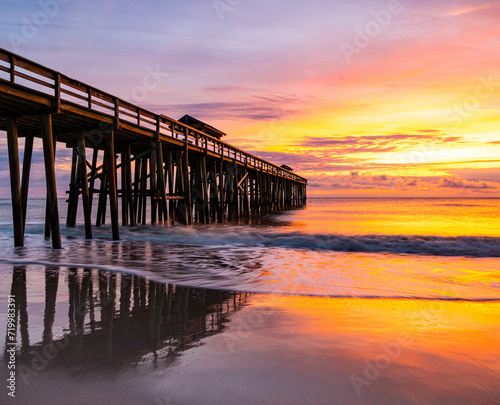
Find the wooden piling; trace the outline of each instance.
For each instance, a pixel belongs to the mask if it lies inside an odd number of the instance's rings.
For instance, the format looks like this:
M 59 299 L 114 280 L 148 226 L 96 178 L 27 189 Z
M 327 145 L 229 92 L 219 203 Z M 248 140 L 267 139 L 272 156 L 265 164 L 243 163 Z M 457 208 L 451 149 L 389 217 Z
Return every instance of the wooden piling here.
M 186 202 L 187 200 L 186 195 L 184 170 L 182 159 L 182 152 L 178 152 L 176 162 L 176 194 L 184 196 L 184 201 L 176 203 L 177 216 L 182 224 L 187 224 L 187 216 L 186 212 L 187 212 Z
M 122 225 L 127 226 L 129 222 L 129 182 L 127 176 L 127 168 L 130 164 L 130 156 L 126 153 L 130 151 L 127 144 L 123 149 L 121 153 L 121 162 L 122 166 L 120 171 L 121 177 L 121 197 L 122 207 L 121 211 L 122 217 Z
M 157 174 L 156 172 L 157 168 L 157 161 L 156 163 L 157 157 L 156 150 L 154 147 L 151 153 L 149 161 L 150 165 L 150 191 L 151 195 L 150 199 L 151 207 L 151 224 L 157 224 L 157 182 L 156 184 Z M 157 144 L 152 144 L 153 147 Z
M 103 164 L 102 168 L 103 172 L 100 178 L 100 186 L 98 206 L 97 213 L 96 222 L 96 226 L 99 227 L 105 223 L 106 213 L 107 191 L 108 174 L 107 165 L 107 154 L 105 153 L 103 157 Z
M 225 188 L 224 183 L 225 179 L 224 166 L 224 162 L 223 158 L 221 158 L 219 164 L 219 183 L 218 185 L 220 197 L 219 198 L 219 213 L 220 213 L 218 222 L 219 221 L 221 224 L 224 220 L 225 216 Z
M 107 161 L 108 183 L 109 187 L 110 205 L 111 214 L 112 230 L 113 240 L 119 240 L 118 206 L 117 198 L 116 175 L 116 159 L 115 154 L 114 135 L 114 131 L 112 130 L 106 134 L 105 142 Z
M 54 139 L 52 129 L 52 116 L 49 114 L 42 114 L 41 119 L 42 133 L 44 157 L 45 171 L 47 187 L 48 203 L 50 219 L 50 227 L 52 239 L 52 245 L 54 249 L 61 249 L 61 241 L 58 206 L 55 170 Z
M 141 171 L 142 161 L 139 159 L 135 159 L 134 182 L 134 199 L 133 203 L 134 211 L 134 218 L 136 219 L 136 223 L 140 223 L 140 198 L 139 193 L 140 187 Z
M 167 150 L 167 156 L 166 169 L 168 172 L 168 188 L 169 194 L 171 197 L 174 193 L 174 164 L 172 150 Z M 169 217 L 172 224 L 175 224 L 175 200 L 171 199 L 170 198 L 168 207 L 169 213 Z
M 192 222 L 192 202 L 191 187 L 189 165 L 188 138 L 187 133 L 187 129 L 184 136 L 186 136 L 185 143 L 185 147 L 183 153 L 183 158 L 182 165 L 183 163 L 184 186 L 184 192 L 185 194 L 184 199 L 186 224 L 191 226 Z
M 46 203 L 45 224 L 45 238 L 50 238 L 51 234 L 50 215 L 49 203 L 49 199 L 47 195 L 46 197 Z M 56 145 L 56 136 L 57 135 L 53 134 L 53 139 L 54 159 L 54 163 L 55 165 Z
M 14 243 L 16 247 L 24 245 L 24 224 L 20 180 L 18 144 L 18 133 L 17 120 L 12 117 L 7 117 L 7 135 L 9 159 L 12 207 L 14 234 Z
M 94 191 L 96 174 L 97 170 L 97 163 L 99 150 L 96 148 L 93 149 L 93 154 L 91 167 L 90 176 L 89 187 L 90 191 L 89 198 L 89 205 L 91 210 L 92 210 L 92 206 Z
M 86 150 L 85 145 L 85 134 L 83 131 L 78 134 L 78 143 L 79 165 L 80 182 L 81 186 L 85 228 L 85 235 L 86 239 L 92 239 L 92 233 L 91 212 L 89 194 L 87 172 Z
M 216 221 L 216 219 L 220 221 L 219 202 L 218 198 L 217 177 L 218 179 L 217 172 L 217 165 L 216 161 L 211 162 L 210 179 L 210 211 L 212 223 Z
M 204 219 L 204 223 L 208 224 L 210 223 L 209 210 L 209 198 L 208 181 L 206 163 L 206 157 L 201 155 L 200 159 L 201 179 L 202 203 L 202 210 Z
M 34 139 L 34 135 L 27 135 L 25 138 L 24 154 L 23 161 L 21 188 L 22 209 L 23 227 L 23 232 L 24 234 L 26 220 L 27 210 L 27 205 L 30 173 L 32 157 Z
M 77 175 L 78 165 L 78 152 L 76 147 L 72 147 L 72 161 L 70 177 L 68 205 L 67 212 L 66 226 L 75 226 L 76 217 L 77 213 L 78 195 L 77 183 L 79 180 Z
M 168 211 L 166 195 L 167 194 L 166 189 L 166 185 L 164 175 L 163 150 L 161 142 L 157 142 L 156 148 L 158 171 L 158 188 L 160 200 L 160 211 L 163 215 L 166 221 L 168 221 Z
M 125 148 L 125 152 L 126 158 L 131 161 L 126 165 L 125 172 L 126 170 L 126 183 L 128 207 L 129 213 L 130 225 L 135 227 L 136 223 L 136 219 L 134 205 L 134 201 L 132 191 L 132 169 L 131 164 L 132 166 L 131 155 L 131 147 L 129 143 Z M 137 165 L 137 162 L 133 163 Z
M 144 226 L 146 223 L 146 217 L 147 209 L 146 205 L 148 192 L 147 191 L 148 169 L 148 160 L 147 156 L 142 158 L 141 181 L 141 189 L 140 204 L 140 215 L 141 219 L 140 221 Z

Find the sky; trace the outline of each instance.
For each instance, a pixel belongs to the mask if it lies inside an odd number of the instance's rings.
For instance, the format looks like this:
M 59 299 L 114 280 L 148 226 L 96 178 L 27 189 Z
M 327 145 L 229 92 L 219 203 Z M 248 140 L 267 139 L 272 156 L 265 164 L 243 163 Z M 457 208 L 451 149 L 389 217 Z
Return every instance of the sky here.
M 188 113 L 229 134 L 223 140 L 277 164 L 286 164 L 309 180 L 308 195 L 399 197 L 500 197 L 500 5 L 500 1 L 332 0 L 194 0 L 187 2 L 160 0 L 47 0 L 35 1 L 3 0 L 0 5 L 0 46 L 74 78 L 154 111 L 177 119 Z M 32 181 L 31 195 L 44 196 L 41 144 L 37 143 Z M 58 193 L 63 195 L 69 181 L 69 150 L 57 155 Z M 10 197 L 8 170 L 0 170 L 0 196 Z M 5 133 L 0 135 L 0 162 L 7 162 Z M 143 81 L 153 73 L 156 80 L 145 93 Z

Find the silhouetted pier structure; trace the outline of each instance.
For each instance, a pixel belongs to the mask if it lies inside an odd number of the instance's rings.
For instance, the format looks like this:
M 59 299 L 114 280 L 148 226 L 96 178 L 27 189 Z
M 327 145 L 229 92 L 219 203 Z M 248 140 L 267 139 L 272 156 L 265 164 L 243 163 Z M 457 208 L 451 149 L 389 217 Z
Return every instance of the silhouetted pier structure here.
M 195 222 L 204 223 L 236 219 L 240 216 L 294 208 L 305 204 L 307 180 L 283 168 L 238 149 L 203 131 L 203 126 L 194 127 L 163 115 L 154 113 L 0 48 L 0 130 L 7 130 L 15 246 L 23 246 L 30 171 L 34 137 L 42 138 L 47 189 L 46 236 L 52 235 L 53 248 L 61 248 L 55 165 L 56 148 L 62 143 L 73 151 L 66 226 L 76 226 L 78 199 L 82 199 L 86 238 L 92 238 L 92 209 L 96 204 L 95 226 L 105 223 L 108 200 L 111 220 L 113 240 L 119 240 L 119 215 L 123 226 L 159 222 L 191 224 Z M 21 177 L 18 144 L 18 137 L 25 137 L 24 153 Z M 186 122 L 195 122 L 190 116 Z

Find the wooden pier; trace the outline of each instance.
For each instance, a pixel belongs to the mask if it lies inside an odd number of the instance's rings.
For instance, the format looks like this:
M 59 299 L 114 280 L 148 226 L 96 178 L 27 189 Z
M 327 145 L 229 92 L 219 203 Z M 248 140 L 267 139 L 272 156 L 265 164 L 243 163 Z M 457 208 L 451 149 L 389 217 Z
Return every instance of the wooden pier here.
M 108 204 L 110 213 L 113 240 L 119 240 L 119 221 L 124 226 L 149 223 L 191 224 L 197 222 L 205 224 L 235 219 L 243 215 L 256 215 L 267 212 L 294 208 L 306 204 L 306 190 L 307 180 L 283 168 L 238 149 L 203 131 L 166 116 L 154 113 L 0 48 L 0 130 L 7 131 L 15 246 L 23 246 L 30 171 L 34 137 L 42 138 L 47 189 L 46 236 L 52 236 L 52 248 L 61 248 L 55 165 L 56 149 L 62 144 L 73 151 L 71 174 L 68 195 L 67 226 L 75 226 L 80 197 L 82 202 L 86 238 L 92 238 L 92 219 L 98 227 L 105 223 Z M 18 140 L 21 136 L 25 138 L 23 162 L 20 166 Z M 92 216 L 92 210 L 96 205 L 97 213 Z

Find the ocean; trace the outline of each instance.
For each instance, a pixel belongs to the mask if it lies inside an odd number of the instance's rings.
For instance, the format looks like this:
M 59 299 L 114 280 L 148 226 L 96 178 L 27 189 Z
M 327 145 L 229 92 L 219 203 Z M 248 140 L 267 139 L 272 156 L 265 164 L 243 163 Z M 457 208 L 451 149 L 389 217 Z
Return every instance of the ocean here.
M 72 404 L 102 400 L 108 403 L 198 404 L 246 403 L 321 404 L 500 403 L 500 199 L 487 198 L 311 198 L 303 208 L 213 225 L 147 225 L 120 229 L 121 241 L 112 242 L 110 224 L 94 229 L 94 240 L 85 240 L 82 217 L 75 228 L 62 227 L 63 250 L 54 251 L 44 235 L 45 199 L 29 200 L 25 248 L 13 248 L 10 201 L 0 199 L 0 336 L 6 336 L 8 296 L 15 293 L 17 301 L 16 345 L 18 366 L 17 393 L 24 403 L 60 403 L 73 394 Z M 62 224 L 66 204 L 59 200 Z

